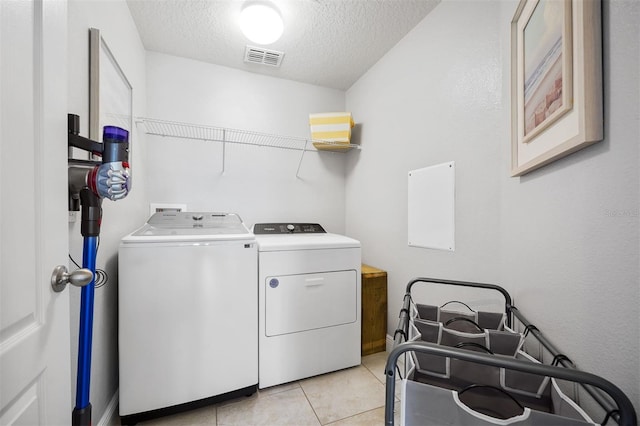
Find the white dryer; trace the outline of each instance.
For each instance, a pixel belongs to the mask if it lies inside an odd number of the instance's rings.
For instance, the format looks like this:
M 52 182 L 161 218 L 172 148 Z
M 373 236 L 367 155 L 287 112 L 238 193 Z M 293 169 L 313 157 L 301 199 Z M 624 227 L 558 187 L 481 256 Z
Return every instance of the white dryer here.
M 319 224 L 283 223 L 253 225 L 253 230 L 258 244 L 259 258 L 259 387 L 264 388 L 357 365 L 361 363 L 361 249 L 359 241 L 340 235 L 327 233 Z
M 236 214 L 221 213 L 164 212 L 154 214 L 144 226 L 122 239 L 119 249 L 119 412 L 126 422 L 133 422 L 244 394 L 252 394 L 257 388 L 258 379 L 257 316 L 257 249 L 255 238 Z

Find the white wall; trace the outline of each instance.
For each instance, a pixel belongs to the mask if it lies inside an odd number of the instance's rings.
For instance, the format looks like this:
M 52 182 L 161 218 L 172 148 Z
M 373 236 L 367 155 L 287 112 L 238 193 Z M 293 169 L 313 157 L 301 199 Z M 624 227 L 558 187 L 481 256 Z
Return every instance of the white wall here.
M 362 126 L 360 155 L 351 157 L 347 169 L 346 231 L 362 242 L 363 262 L 387 270 L 389 283 L 388 328 L 395 328 L 405 286 L 410 279 L 419 276 L 493 282 L 498 279 L 499 173 L 499 142 L 495 132 L 501 124 L 501 85 L 502 75 L 498 17 L 499 2 L 442 2 L 424 20 L 347 91 L 347 109 L 351 110 Z M 454 160 L 456 164 L 456 251 L 452 252 L 407 247 L 407 171 Z
M 532 322 L 542 330 L 580 367 L 609 379 L 624 390 L 640 413 L 640 319 L 639 196 L 640 84 L 640 3 L 629 0 L 603 1 L 603 57 L 605 128 L 603 141 L 518 179 L 500 173 L 501 203 L 500 245 L 501 249 L 500 282 L 511 284 L 516 303 Z M 509 92 L 505 82 L 502 93 L 505 107 L 501 135 L 501 164 L 508 164 L 510 154 L 507 133 Z M 515 11 L 515 2 L 503 2 L 502 7 L 502 39 L 508 38 L 507 25 Z M 507 58 L 508 46 L 505 42 L 502 56 Z M 502 70 L 506 76 L 509 64 L 505 62 Z
M 148 203 L 145 186 L 145 163 L 139 160 L 145 156 L 145 136 L 134 129 L 130 136 L 134 182 L 133 189 L 127 198 L 116 203 L 108 200 L 103 201 L 103 217 L 99 249 L 97 259 L 97 267 L 105 270 L 109 277 L 108 283 L 95 291 L 94 327 L 91 387 L 91 400 L 94 425 L 100 420 L 118 387 L 117 340 L 117 247 L 122 237 L 144 222 L 148 213 Z M 70 0 L 68 4 L 68 32 L 69 50 L 68 54 L 69 112 L 77 114 L 81 117 L 81 135 L 88 136 L 89 104 L 89 27 L 98 29 L 133 87 L 133 108 L 134 116 L 145 114 L 146 98 L 144 50 L 125 1 L 88 1 Z M 75 389 L 80 301 L 80 289 L 71 287 L 71 308 L 72 386 L 75 402 Z M 70 253 L 79 264 L 82 260 L 82 240 L 78 213 L 78 222 L 69 224 Z
M 347 92 L 347 106 L 362 124 L 362 151 L 347 163 L 346 232 L 363 242 L 363 261 L 389 271 L 388 332 L 393 333 L 406 284 L 412 277 L 421 276 L 500 283 L 511 293 L 523 313 L 581 367 L 617 383 L 640 410 L 638 345 L 640 341 L 639 282 L 639 99 L 639 2 L 630 1 L 604 1 L 605 140 L 521 178 L 509 178 L 510 144 L 509 25 L 518 1 L 444 1 Z M 451 160 L 456 161 L 456 249 L 455 253 L 407 247 L 407 171 Z
M 344 233 L 344 154 L 308 152 L 304 155 L 298 178 L 296 172 L 302 152 L 262 147 L 227 145 L 223 171 L 222 143 L 162 137 L 148 135 L 149 149 L 145 160 L 148 167 L 149 195 L 151 202 L 187 204 L 190 211 L 225 211 L 238 213 L 249 226 L 257 222 L 283 221 L 316 222 L 323 224 L 332 232 Z M 151 118 L 304 138 L 309 138 L 308 113 L 344 110 L 344 92 L 260 75 L 157 53 L 149 52 L 147 58 L 148 113 Z

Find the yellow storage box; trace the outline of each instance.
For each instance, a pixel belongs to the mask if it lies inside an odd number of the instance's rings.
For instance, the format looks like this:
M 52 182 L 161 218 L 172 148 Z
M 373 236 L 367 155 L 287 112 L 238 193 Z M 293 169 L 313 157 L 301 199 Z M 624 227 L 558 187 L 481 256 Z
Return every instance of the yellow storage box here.
M 309 115 L 309 121 L 311 132 L 311 138 L 315 141 L 323 141 L 332 142 L 327 144 L 316 142 L 312 142 L 317 149 L 323 149 L 327 150 L 334 149 L 348 149 L 351 137 L 351 130 L 354 126 L 354 122 L 350 112 L 331 112 L 329 113 L 315 113 Z

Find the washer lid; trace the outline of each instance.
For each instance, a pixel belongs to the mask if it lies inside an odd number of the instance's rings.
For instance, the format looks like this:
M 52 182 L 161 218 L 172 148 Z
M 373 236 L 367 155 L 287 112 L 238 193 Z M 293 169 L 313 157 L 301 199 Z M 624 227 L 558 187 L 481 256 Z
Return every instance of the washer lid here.
M 157 212 L 148 219 L 147 224 L 160 229 L 168 228 L 177 229 L 193 229 L 198 228 L 203 229 L 225 227 L 231 227 L 244 224 L 241 219 L 237 214 L 232 213 L 210 212 Z
M 253 239 L 253 235 L 246 227 L 238 215 L 231 213 L 203 212 L 159 212 L 150 217 L 146 224 L 123 239 L 123 242 L 146 241 L 154 241 L 209 240 L 213 239 L 220 240 Z

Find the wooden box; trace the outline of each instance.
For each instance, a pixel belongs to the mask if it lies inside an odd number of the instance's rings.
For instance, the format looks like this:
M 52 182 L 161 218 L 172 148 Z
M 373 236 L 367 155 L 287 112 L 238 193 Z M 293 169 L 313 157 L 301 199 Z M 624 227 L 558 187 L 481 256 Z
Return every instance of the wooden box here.
M 387 315 L 387 272 L 362 263 L 361 269 L 362 277 L 362 310 L 361 355 L 368 355 L 386 350 Z

